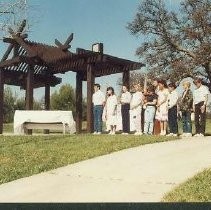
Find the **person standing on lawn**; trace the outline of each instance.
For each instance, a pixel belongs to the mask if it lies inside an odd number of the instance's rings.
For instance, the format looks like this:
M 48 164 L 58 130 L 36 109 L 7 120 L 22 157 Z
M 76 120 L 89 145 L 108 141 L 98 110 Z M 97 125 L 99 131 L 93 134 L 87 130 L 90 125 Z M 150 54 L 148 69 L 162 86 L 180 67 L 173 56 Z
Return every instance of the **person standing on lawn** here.
M 167 100 L 168 118 L 169 134 L 166 136 L 177 136 L 178 134 L 178 129 L 177 112 L 178 98 L 178 94 L 176 90 L 176 85 L 175 83 L 171 83 L 167 85 L 169 86 L 168 87 L 169 93 Z
M 152 86 L 147 89 L 147 93 L 144 100 L 144 104 L 146 108 L 145 110 L 144 123 L 144 134 L 148 135 L 152 135 L 153 133 L 154 126 L 154 122 L 156 110 L 156 106 L 158 97 L 156 93 L 155 95 L 155 90 Z
M 160 128 L 160 122 L 156 119 L 155 118 L 154 125 L 154 135 L 159 135 L 161 131 Z M 152 84 L 155 89 L 155 94 L 157 94 L 159 90 L 159 79 L 154 79 L 152 83 Z
M 122 88 L 122 93 L 120 101 L 121 102 L 121 106 L 122 122 L 122 127 L 123 133 L 121 134 L 125 135 L 129 134 L 130 130 L 130 106 L 131 98 L 132 98 L 131 94 L 128 90 L 128 89 L 129 88 L 124 85 Z
M 94 134 L 101 134 L 102 132 L 102 118 L 103 110 L 105 103 L 105 97 L 104 93 L 100 90 L 101 88 L 102 87 L 98 84 L 95 84 L 94 87 L 94 93 L 92 98 L 93 106 L 94 123 Z
M 182 97 L 179 104 L 179 110 L 181 113 L 183 125 L 183 132 L 182 137 L 192 137 L 192 125 L 191 116 L 193 100 L 193 94 L 191 90 L 190 91 L 191 83 L 188 81 L 184 81 L 182 85 L 184 90 Z
M 133 117 L 136 133 L 135 131 L 135 135 L 141 135 L 143 134 L 142 131 L 141 117 L 142 111 L 143 99 L 143 95 L 141 91 L 141 86 L 138 84 L 134 85 L 134 87 L 135 92 L 132 96 L 131 104 L 130 105 L 131 111 L 133 115 Z
M 209 92 L 208 88 L 202 84 L 202 79 L 199 78 L 195 80 L 194 83 L 196 86 L 196 88 L 193 93 L 193 109 L 195 113 L 195 124 L 196 132 L 195 137 L 205 136 L 206 118 L 206 108 L 208 100 L 208 96 Z
M 110 125 L 110 135 L 115 135 L 117 124 L 117 109 L 118 101 L 116 95 L 115 95 L 113 87 L 108 87 L 107 90 L 107 98 L 105 108 L 105 117 L 106 123 L 109 127 Z
M 155 119 L 159 121 L 160 125 L 160 134 L 161 136 L 165 136 L 167 132 L 167 125 L 168 115 L 167 104 L 167 100 L 169 93 L 167 88 L 166 81 L 162 80 L 161 80 L 158 82 L 159 86 L 159 91 L 157 92 L 158 98 L 157 108 L 156 115 Z

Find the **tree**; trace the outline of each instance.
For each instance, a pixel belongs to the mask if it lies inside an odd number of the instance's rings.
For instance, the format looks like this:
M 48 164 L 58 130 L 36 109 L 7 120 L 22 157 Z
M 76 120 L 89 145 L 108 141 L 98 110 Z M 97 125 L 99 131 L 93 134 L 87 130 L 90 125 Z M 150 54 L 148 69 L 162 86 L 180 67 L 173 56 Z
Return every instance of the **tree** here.
M 13 121 L 15 110 L 25 110 L 25 99 L 24 97 L 20 98 L 18 98 L 16 94 L 15 95 L 10 87 L 6 87 L 4 91 L 4 104 L 3 109 L 4 123 L 9 123 L 13 122 Z M 33 105 L 33 109 L 36 110 L 41 110 L 42 108 L 42 102 L 38 100 L 34 100 Z
M 73 116 L 75 116 L 76 108 L 76 103 L 75 90 L 69 85 L 68 84 L 61 86 L 61 88 L 57 91 L 55 91 L 51 96 L 51 108 L 54 110 L 70 110 L 73 112 Z M 86 105 L 86 104 L 83 100 L 83 118 L 85 117 Z
M 178 13 L 172 11 L 168 11 L 164 0 L 143 0 L 140 4 L 136 15 L 133 21 L 127 25 L 127 27 L 133 35 L 140 36 L 144 36 L 146 41 L 142 43 L 140 47 L 137 49 L 136 53 L 149 67 L 149 76 L 166 78 L 172 81 L 177 81 L 187 77 L 192 77 L 199 76 L 205 79 L 204 80 L 211 91 L 211 9 L 211 0 L 183 0 L 180 4 L 180 9 Z
M 75 98 L 75 92 L 73 88 L 69 85 L 63 85 L 59 90 L 54 92 L 51 97 L 51 108 L 55 110 L 70 110 L 74 112 L 75 112 L 75 105 L 76 107 Z
M 4 122 L 7 123 L 11 122 L 13 121 L 14 111 L 14 105 L 16 100 L 15 97 L 12 92 L 11 88 L 7 87 L 6 89 L 5 87 L 4 96 L 4 101 L 3 110 Z

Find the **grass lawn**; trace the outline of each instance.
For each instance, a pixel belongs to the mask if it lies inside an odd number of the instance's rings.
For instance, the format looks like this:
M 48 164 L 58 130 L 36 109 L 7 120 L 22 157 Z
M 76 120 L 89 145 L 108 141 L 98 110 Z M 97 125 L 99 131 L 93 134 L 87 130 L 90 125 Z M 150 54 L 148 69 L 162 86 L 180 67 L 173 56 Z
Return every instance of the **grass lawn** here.
M 13 124 L 11 123 L 7 124 L 4 124 L 4 133 L 13 133 Z M 207 119 L 206 128 L 206 134 L 210 136 L 211 136 L 211 119 Z M 179 133 L 182 134 L 182 123 L 183 122 L 179 121 Z M 43 130 L 34 130 L 34 133 L 43 133 Z M 82 125 L 82 126 L 85 131 L 86 127 L 86 122 L 84 121 Z M 193 133 L 195 133 L 195 126 L 193 123 Z M 63 131 L 59 132 L 62 133 L 62 132 Z M 58 131 L 57 132 L 58 134 Z
M 56 136 L 49 135 L 45 136 L 0 136 L 0 184 L 39 173 L 84 160 L 132 147 L 153 143 L 173 140 L 176 138 L 162 137 L 153 137 L 148 136 L 142 137 L 138 137 L 133 135 L 127 136 L 123 136 L 119 135 L 113 136 L 104 135 L 100 136 L 86 135 L 64 135 Z
M 177 187 L 172 191 L 165 196 L 163 200 L 163 201 L 168 202 L 210 202 L 211 200 L 211 169 L 207 169 L 200 173 L 195 176 L 184 183 L 183 183 Z
M 7 123 L 9 124 L 4 124 L 3 128 L 3 132 L 6 133 L 13 133 L 13 123 Z

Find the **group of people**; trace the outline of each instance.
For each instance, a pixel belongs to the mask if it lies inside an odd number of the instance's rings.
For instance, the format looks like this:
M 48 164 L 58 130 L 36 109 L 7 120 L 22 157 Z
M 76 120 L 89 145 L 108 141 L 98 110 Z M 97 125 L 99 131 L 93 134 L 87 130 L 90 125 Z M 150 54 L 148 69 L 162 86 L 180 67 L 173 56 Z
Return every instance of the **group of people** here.
M 207 107 L 209 91 L 207 87 L 203 85 L 201 79 L 197 77 L 194 81 L 196 88 L 192 93 L 191 88 L 191 83 L 187 80 L 182 83 L 183 91 L 181 97 L 177 91 L 177 87 L 175 83 L 166 84 L 166 81 L 162 80 L 154 80 L 150 86 L 145 91 L 140 84 L 135 84 L 133 87 L 132 93 L 130 93 L 127 86 L 123 85 L 121 97 L 119 99 L 115 94 L 113 87 L 108 87 L 106 95 L 100 90 L 101 88 L 99 84 L 94 85 L 93 103 L 94 125 L 94 134 L 101 134 L 103 122 L 104 120 L 109 127 L 109 134 L 115 135 L 117 126 L 117 108 L 118 104 L 121 104 L 122 125 L 122 134 L 127 136 L 130 132 L 130 121 L 132 118 L 135 128 L 135 135 L 157 135 L 166 136 L 164 135 L 173 136 L 178 136 L 178 117 L 182 118 L 183 126 L 183 132 L 182 136 L 187 137 L 192 136 L 192 116 L 194 116 L 196 132 L 194 136 L 198 137 L 205 135 L 206 115 L 206 107 Z

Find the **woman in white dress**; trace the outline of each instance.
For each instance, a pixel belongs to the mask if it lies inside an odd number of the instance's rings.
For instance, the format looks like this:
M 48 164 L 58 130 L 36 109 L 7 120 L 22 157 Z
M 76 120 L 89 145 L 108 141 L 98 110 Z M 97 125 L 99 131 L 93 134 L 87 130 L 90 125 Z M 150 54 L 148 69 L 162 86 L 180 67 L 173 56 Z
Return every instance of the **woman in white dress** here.
M 135 127 L 135 131 L 136 129 L 135 135 L 142 135 L 142 125 L 141 121 L 142 111 L 143 99 L 144 97 L 141 91 L 141 87 L 140 84 L 136 84 L 134 85 L 134 89 L 135 93 L 132 96 L 131 104 L 130 105 L 131 111 L 133 115 L 133 119 Z
M 157 93 L 158 97 L 157 110 L 155 119 L 159 121 L 160 123 L 160 131 L 161 129 L 160 135 L 165 136 L 167 132 L 167 127 L 168 115 L 168 111 L 167 107 L 168 103 L 167 99 L 169 94 L 169 92 L 167 88 L 166 82 L 164 80 L 160 80 L 158 86 L 159 84 L 159 91 Z
M 105 117 L 106 123 L 109 127 L 110 125 L 110 135 L 115 135 L 117 124 L 117 105 L 118 103 L 116 95 L 114 93 L 114 89 L 112 87 L 108 87 L 107 90 L 107 99 L 105 107 Z

